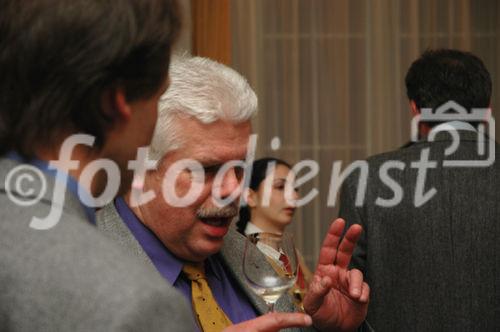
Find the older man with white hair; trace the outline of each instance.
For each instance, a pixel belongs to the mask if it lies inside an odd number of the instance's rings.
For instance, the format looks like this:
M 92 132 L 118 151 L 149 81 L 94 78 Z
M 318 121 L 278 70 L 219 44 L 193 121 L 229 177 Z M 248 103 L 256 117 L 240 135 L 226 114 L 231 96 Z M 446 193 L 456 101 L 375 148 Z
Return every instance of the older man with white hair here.
M 316 273 L 304 302 L 306 315 L 298 313 L 262 315 L 268 310 L 262 299 L 255 295 L 245 283 L 242 268 L 243 251 L 245 238 L 229 226 L 238 211 L 237 195 L 241 189 L 243 171 L 237 167 L 224 167 L 230 161 L 241 161 L 245 159 L 251 130 L 251 119 L 257 109 L 257 98 L 245 79 L 228 67 L 204 58 L 184 56 L 173 60 L 170 69 L 171 87 L 161 98 L 157 125 L 149 154 L 151 159 L 157 160 L 157 168 L 147 171 L 143 185 L 142 202 L 130 193 L 102 209 L 98 215 L 98 227 L 111 238 L 119 242 L 129 252 L 151 263 L 164 278 L 188 299 L 202 331 L 240 330 L 275 331 L 287 327 L 307 328 L 312 323 L 316 329 L 324 331 L 353 330 L 361 325 L 366 315 L 369 293 L 369 288 L 360 271 L 347 269 L 354 246 L 362 230 L 359 225 L 353 225 L 340 242 L 344 226 L 343 219 L 333 222 L 322 248 Z M 277 311 L 294 312 L 294 307 L 290 296 L 283 296 L 276 305 Z M 234 198 L 232 202 L 222 207 L 213 194 L 217 192 L 220 199 Z M 200 167 L 176 167 L 189 160 Z

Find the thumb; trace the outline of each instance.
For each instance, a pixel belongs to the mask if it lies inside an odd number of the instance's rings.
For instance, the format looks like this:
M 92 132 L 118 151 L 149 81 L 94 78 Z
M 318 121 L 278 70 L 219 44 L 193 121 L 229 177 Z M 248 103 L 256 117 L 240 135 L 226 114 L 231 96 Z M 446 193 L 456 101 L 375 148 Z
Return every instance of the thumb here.
M 310 283 L 308 291 L 304 299 L 304 309 L 308 314 L 313 315 L 317 312 L 323 303 L 325 297 L 328 293 L 330 289 L 332 281 L 328 276 L 322 277 L 315 275 L 312 282 Z

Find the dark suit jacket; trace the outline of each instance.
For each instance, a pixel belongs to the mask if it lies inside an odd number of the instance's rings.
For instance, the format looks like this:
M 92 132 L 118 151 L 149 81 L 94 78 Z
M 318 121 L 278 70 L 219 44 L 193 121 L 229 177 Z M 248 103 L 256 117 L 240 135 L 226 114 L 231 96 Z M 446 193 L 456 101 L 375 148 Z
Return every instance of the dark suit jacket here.
M 56 226 L 47 230 L 36 230 L 29 227 L 32 216 L 44 218 L 48 215 L 52 204 L 53 178 L 45 177 L 48 189 L 40 202 L 32 206 L 18 206 L 6 194 L 5 180 L 10 171 L 20 165 L 10 160 L 0 158 L 0 331 L 180 331 L 187 332 L 192 331 L 194 324 L 186 302 L 174 289 L 166 285 L 159 276 L 139 261 L 127 256 L 113 243 L 106 238 L 89 223 L 79 202 L 72 194 L 66 192 L 62 218 Z M 35 190 L 41 188 L 41 180 L 30 183 Z M 13 192 L 19 197 L 23 193 Z
M 354 203 L 359 173 L 348 177 L 341 194 L 340 216 L 346 219 L 348 224 L 359 223 L 365 230 L 356 250 L 352 265 L 363 271 L 372 291 L 368 319 L 375 330 L 384 331 L 496 331 L 500 330 L 500 236 L 500 168 L 498 162 L 488 167 L 443 167 L 444 151 L 451 143 L 449 133 L 439 133 L 434 143 L 423 141 L 399 150 L 368 158 L 369 171 L 368 182 L 364 204 L 357 208 Z M 437 160 L 437 167 L 426 172 L 425 192 L 434 187 L 438 192 L 422 206 L 415 207 L 414 200 L 417 169 L 411 167 L 411 163 L 420 160 L 421 151 L 430 147 L 430 160 Z M 391 199 L 395 193 L 380 179 L 379 170 L 384 163 L 391 160 L 404 162 L 404 170 L 394 169 L 388 173 L 402 188 L 403 200 L 395 207 L 382 207 L 375 204 L 377 197 Z M 472 132 L 460 132 L 461 142 L 457 151 L 445 159 L 472 160 L 476 156 L 477 144 L 476 134 Z M 496 160 L 500 154 L 496 145 Z

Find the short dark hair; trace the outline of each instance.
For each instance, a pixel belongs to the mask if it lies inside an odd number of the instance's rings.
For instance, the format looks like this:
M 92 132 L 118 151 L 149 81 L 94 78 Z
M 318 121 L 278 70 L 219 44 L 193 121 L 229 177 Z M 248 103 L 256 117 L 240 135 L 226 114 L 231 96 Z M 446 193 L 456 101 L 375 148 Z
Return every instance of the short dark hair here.
M 123 88 L 128 102 L 153 96 L 167 77 L 171 48 L 180 30 L 180 14 L 176 0 L 119 0 L 115 1 L 89 0 L 38 0 L 34 1 L 4 0 L 0 3 L 0 153 L 13 149 L 25 156 L 32 156 L 36 147 L 42 144 L 52 144 L 63 129 L 87 133 L 96 137 L 96 147 L 102 147 L 106 138 L 106 133 L 113 123 L 111 119 L 102 112 L 101 105 L 103 93 L 109 89 Z
M 492 83 L 490 75 L 483 62 L 478 57 L 471 53 L 452 49 L 426 50 L 417 60 L 413 62 L 407 73 L 405 80 L 408 98 L 414 101 L 418 109 L 427 108 L 435 109 L 448 101 L 453 100 L 469 111 L 473 108 L 484 108 L 489 107 L 492 90 Z
M 249 186 L 250 189 L 257 191 L 260 185 L 265 179 L 267 175 L 267 171 L 269 163 L 275 163 L 276 166 L 283 165 L 291 169 L 292 167 L 290 164 L 283 160 L 271 157 L 263 158 L 254 161 L 252 165 L 252 171 Z M 246 205 L 240 207 L 239 214 L 239 218 L 236 224 L 237 230 L 243 235 L 247 224 L 251 218 L 251 213 L 249 207 Z

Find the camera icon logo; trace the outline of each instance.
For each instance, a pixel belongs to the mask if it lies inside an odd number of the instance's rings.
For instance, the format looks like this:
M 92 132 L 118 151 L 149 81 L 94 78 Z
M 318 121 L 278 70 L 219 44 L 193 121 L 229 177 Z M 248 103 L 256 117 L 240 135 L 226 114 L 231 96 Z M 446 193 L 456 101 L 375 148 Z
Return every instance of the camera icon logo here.
M 419 124 L 422 122 L 457 123 L 457 121 L 470 123 L 471 122 L 478 123 L 476 131 L 477 137 L 477 159 L 473 160 L 443 160 L 443 167 L 487 167 L 493 164 L 495 160 L 495 121 L 491 114 L 490 108 L 473 108 L 470 113 L 463 107 L 454 101 L 448 101 L 436 109 L 434 113 L 431 108 L 422 108 L 420 114 L 412 118 L 411 129 L 411 140 L 416 143 L 419 139 Z M 450 125 L 441 127 L 452 136 L 452 143 L 445 149 L 445 156 L 450 156 L 455 153 L 460 144 L 460 136 L 458 132 L 460 129 Z M 437 131 L 431 131 L 426 139 L 431 142 L 434 141 Z

